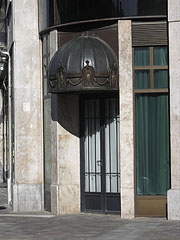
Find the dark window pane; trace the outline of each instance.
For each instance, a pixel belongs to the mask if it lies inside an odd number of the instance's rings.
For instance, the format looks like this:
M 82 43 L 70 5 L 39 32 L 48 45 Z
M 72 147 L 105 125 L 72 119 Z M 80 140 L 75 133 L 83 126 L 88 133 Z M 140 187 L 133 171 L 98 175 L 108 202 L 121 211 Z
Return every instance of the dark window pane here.
M 136 71 L 135 72 L 135 89 L 145 89 L 150 88 L 150 71 L 148 70 L 138 70 Z
M 168 65 L 168 58 L 167 47 L 154 47 L 154 65 Z
M 151 95 L 141 94 L 137 94 L 135 104 L 136 110 L 136 155 L 137 191 L 137 195 L 166 195 L 167 191 L 170 187 L 169 154 L 169 122 L 168 95 L 164 94 Z
M 46 7 L 47 5 L 47 27 L 53 26 L 54 24 L 54 1 L 50 0 L 47 0 L 46 5 L 47 3 Z
M 168 88 L 168 70 L 155 70 L 154 73 L 154 87 L 157 88 Z
M 138 0 L 138 14 L 139 16 L 143 16 L 160 15 L 166 15 L 167 13 L 166 14 L 167 8 L 167 1 L 165 0 Z
M 109 0 L 56 0 L 57 5 L 60 16 L 59 18 L 62 24 L 63 23 L 77 21 L 95 19 L 105 18 L 118 17 L 145 16 L 162 15 L 166 15 L 166 0 Z
M 134 65 L 137 66 L 148 66 L 150 63 L 150 57 L 149 48 L 147 47 L 142 47 L 138 48 L 135 48 L 134 51 Z

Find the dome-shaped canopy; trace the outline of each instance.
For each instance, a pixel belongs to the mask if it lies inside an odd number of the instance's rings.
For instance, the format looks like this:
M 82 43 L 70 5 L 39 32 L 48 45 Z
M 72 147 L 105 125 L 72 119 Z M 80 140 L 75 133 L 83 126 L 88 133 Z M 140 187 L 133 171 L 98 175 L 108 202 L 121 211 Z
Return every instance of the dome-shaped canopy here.
M 80 91 L 85 90 L 118 90 L 118 80 L 117 59 L 116 55 L 108 44 L 99 38 L 91 36 L 82 36 L 71 40 L 62 46 L 55 54 L 50 62 L 48 71 L 49 85 L 49 91 L 53 93 L 64 92 Z

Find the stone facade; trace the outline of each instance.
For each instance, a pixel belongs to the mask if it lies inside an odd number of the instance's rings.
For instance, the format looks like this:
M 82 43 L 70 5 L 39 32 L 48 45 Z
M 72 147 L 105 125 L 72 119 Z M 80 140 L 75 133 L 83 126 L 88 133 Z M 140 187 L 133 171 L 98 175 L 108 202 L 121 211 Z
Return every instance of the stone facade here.
M 179 39 L 180 33 L 180 1 L 169 0 L 168 8 L 169 38 L 169 59 L 170 91 L 170 125 L 171 147 L 171 188 L 168 192 L 168 219 L 173 220 L 180 220 L 180 147 L 179 149 L 180 143 L 180 70 L 179 66 L 180 62 L 180 43 Z
M 14 119 L 12 120 L 14 125 L 14 142 L 13 140 L 15 166 L 13 180 L 9 184 L 9 192 L 12 184 L 13 206 L 13 212 L 35 212 L 44 210 L 44 186 L 45 182 L 44 165 L 44 154 L 43 137 L 48 137 L 43 130 L 43 110 L 47 114 L 50 119 L 48 128 L 49 138 L 48 146 L 50 150 L 48 157 L 50 160 L 50 177 L 48 180 L 50 197 L 51 213 L 56 214 L 66 214 L 79 213 L 81 208 L 80 155 L 80 121 L 79 98 L 78 94 L 51 95 L 46 98 L 43 104 L 42 55 L 41 31 L 47 29 L 46 3 L 42 0 L 33 0 L 29 1 L 23 0 L 16 0 L 11 2 L 13 11 L 9 35 L 8 51 L 10 51 L 12 68 L 10 73 L 13 86 L 13 103 Z M 133 73 L 132 64 L 133 60 L 132 49 L 132 24 L 131 20 L 118 20 L 119 74 L 120 133 L 120 151 L 121 197 L 121 217 L 130 219 L 135 217 L 135 188 L 134 145 L 133 86 Z M 180 1 L 174 0 L 169 0 L 168 10 L 169 36 L 169 59 L 170 91 L 170 121 L 171 153 L 171 188 L 168 192 L 168 216 L 169 220 L 175 220 L 180 219 L 180 125 L 180 72 L 179 68 L 180 62 L 180 15 L 179 11 L 180 5 Z M 51 59 L 58 48 L 58 30 L 50 29 L 45 33 L 49 35 L 50 43 L 49 58 Z M 0 121 L 0 152 L 3 152 L 2 147 L 2 125 Z M 1 154 L 0 159 L 0 184 L 2 181 L 2 171 L 3 159 Z
M 13 77 L 14 109 L 14 125 L 15 123 L 14 133 L 15 139 L 14 144 L 15 168 L 13 188 L 13 210 L 18 212 L 23 211 L 42 211 L 43 209 L 42 205 L 43 199 L 43 156 L 42 133 L 42 101 L 41 64 L 41 46 L 39 38 L 38 23 L 38 5 L 36 0 L 30 1 L 20 0 L 12 1 L 13 16 L 14 20 L 13 29 L 14 34 L 13 43 L 14 41 L 13 50 L 14 59 L 13 66 Z
M 120 112 L 120 164 L 121 186 L 121 218 L 134 218 L 135 214 L 134 193 L 134 158 L 133 121 L 133 92 L 132 69 L 132 42 L 131 25 L 131 21 L 119 21 L 118 24 L 119 49 L 119 90 Z

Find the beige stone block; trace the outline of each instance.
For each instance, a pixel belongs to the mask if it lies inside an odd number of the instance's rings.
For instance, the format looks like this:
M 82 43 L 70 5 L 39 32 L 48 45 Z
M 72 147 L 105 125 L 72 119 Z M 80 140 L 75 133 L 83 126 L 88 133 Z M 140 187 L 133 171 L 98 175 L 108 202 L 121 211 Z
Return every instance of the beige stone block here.
M 118 30 L 119 50 L 119 86 L 120 90 L 125 89 L 131 90 L 133 89 L 132 74 L 132 45 L 131 26 L 131 21 L 127 20 L 124 21 L 118 21 Z
M 133 219 L 135 216 L 135 211 L 134 194 L 134 188 L 121 188 L 121 218 L 126 219 Z
M 42 185 L 40 184 L 17 184 L 13 185 L 13 211 L 16 212 L 29 212 L 42 211 Z
M 134 132 L 133 125 L 133 86 L 132 63 L 132 46 L 131 25 L 131 21 L 118 21 L 118 27 L 119 49 L 119 87 L 120 109 L 120 162 L 121 184 L 121 218 L 134 218 L 135 213 L 134 210 L 134 153 L 133 130 Z
M 56 99 L 52 99 L 53 105 L 53 135 L 53 147 L 52 172 L 52 178 L 53 184 L 51 188 L 51 194 L 53 194 L 51 197 L 52 211 L 59 214 L 63 214 L 80 213 L 80 150 L 79 127 L 79 97 L 77 96 L 69 95 L 59 95 Z M 56 114 L 54 112 L 56 109 Z
M 59 186 L 58 184 L 54 185 L 55 184 L 51 185 L 51 212 L 52 214 L 56 214 L 56 215 L 60 214 L 59 203 L 60 203 L 59 198 Z
M 167 193 L 167 199 L 168 215 L 168 220 L 180 220 L 180 189 L 170 189 Z
M 179 149 L 180 143 L 180 133 L 176 132 L 177 133 L 173 132 L 173 134 L 171 131 L 171 187 L 174 189 L 180 189 L 180 147 Z
M 180 65 L 180 42 L 179 38 L 180 32 L 180 22 L 170 22 L 169 25 L 169 52 L 170 86 L 170 132 L 171 154 L 171 187 L 174 189 L 180 189 L 180 148 L 179 150 L 180 142 L 180 88 L 180 67 L 176 67 Z M 176 13 L 177 14 L 175 7 L 171 2 L 169 7 L 171 11 L 170 14 L 170 19 L 172 16 L 172 14 L 176 14 L 173 16 L 175 21 L 177 17 Z M 178 4 L 180 4 L 178 0 Z M 177 4 L 176 7 L 177 9 Z
M 179 37 L 180 33 L 180 22 L 169 22 L 169 63 L 170 81 L 170 91 L 173 91 L 174 93 L 174 90 L 180 89 L 179 85 L 180 81 L 180 77 L 179 79 L 180 73 L 180 69 L 176 67 L 179 66 L 180 62 L 180 41 Z
M 14 72 L 14 87 L 17 88 L 25 88 L 29 89 L 32 93 L 34 89 L 41 89 L 42 85 L 40 80 L 41 78 L 41 70 L 40 49 L 40 44 L 39 40 L 34 41 L 30 41 L 22 40 L 20 41 L 16 41 L 14 47 L 14 56 L 15 54 L 14 67 L 15 71 Z
M 16 140 L 14 144 L 16 164 L 15 166 L 16 178 L 17 183 L 42 183 L 43 179 L 43 174 L 42 176 L 43 171 L 42 146 L 42 124 L 41 101 L 39 95 L 39 91 L 33 91 L 33 93 L 27 89 L 15 89 L 15 138 Z
M 80 190 L 79 185 L 75 184 L 67 185 L 69 184 L 62 184 L 64 185 L 60 185 L 59 190 L 60 194 L 59 192 L 60 210 L 60 214 L 71 214 L 80 213 Z
M 14 1 L 14 19 L 15 17 L 14 26 L 14 36 L 17 42 L 19 39 L 20 41 L 25 40 L 25 39 L 29 41 L 31 40 L 38 39 L 38 1 L 36 0 L 26 1 L 28 0 L 18 0 Z M 22 28 L 23 30 L 23 35 L 22 32 Z
M 168 21 L 176 21 L 180 20 L 180 10 L 179 12 L 180 6 L 180 0 L 169 0 L 167 1 L 168 11 Z

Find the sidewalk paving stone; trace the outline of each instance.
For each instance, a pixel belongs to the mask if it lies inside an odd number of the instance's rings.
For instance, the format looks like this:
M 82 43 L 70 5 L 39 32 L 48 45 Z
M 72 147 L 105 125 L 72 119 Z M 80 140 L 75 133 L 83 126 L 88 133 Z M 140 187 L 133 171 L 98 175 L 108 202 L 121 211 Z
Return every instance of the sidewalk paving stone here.
M 52 216 L 50 215 L 37 215 L 32 218 L 32 215 L 14 214 L 9 215 L 7 214 L 0 214 L 0 239 L 7 240 L 31 240 L 29 239 L 38 240 L 44 240 L 48 239 L 53 240 L 104 240 L 167 240 L 180 240 L 180 221 L 168 221 L 163 218 L 138 218 L 131 220 L 125 220 L 116 215 L 89 214 L 81 213 L 83 214 L 71 215 Z

